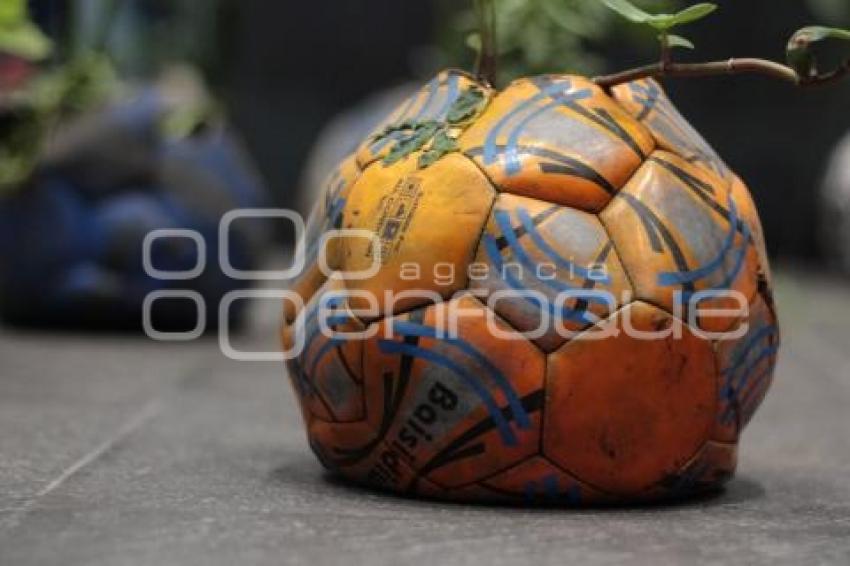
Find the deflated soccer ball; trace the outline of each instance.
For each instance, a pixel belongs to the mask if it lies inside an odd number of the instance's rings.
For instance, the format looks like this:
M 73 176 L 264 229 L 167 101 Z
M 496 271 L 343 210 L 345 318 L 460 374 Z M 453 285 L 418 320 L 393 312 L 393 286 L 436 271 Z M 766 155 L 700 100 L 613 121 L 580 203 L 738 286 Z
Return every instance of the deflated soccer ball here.
M 589 504 L 643 501 L 685 495 L 720 486 L 734 474 L 739 436 L 771 384 L 779 338 L 771 292 L 771 279 L 759 218 L 747 188 L 675 109 L 656 82 L 646 79 L 605 91 L 581 76 L 552 76 L 517 80 L 499 93 L 460 71 L 440 74 L 403 105 L 330 177 L 324 198 L 313 210 L 305 234 L 306 266 L 285 306 L 284 348 L 293 355 L 287 368 L 302 408 L 310 445 L 324 466 L 349 479 L 392 491 L 447 499 L 552 504 Z

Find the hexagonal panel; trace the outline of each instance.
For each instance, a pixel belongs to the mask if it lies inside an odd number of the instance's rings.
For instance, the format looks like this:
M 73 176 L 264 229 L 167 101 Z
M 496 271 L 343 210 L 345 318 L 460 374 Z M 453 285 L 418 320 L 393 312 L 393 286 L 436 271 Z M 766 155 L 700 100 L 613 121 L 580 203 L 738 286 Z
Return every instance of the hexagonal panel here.
M 635 82 L 618 85 L 612 89 L 613 97 L 651 132 L 657 141 L 659 148 L 679 155 L 689 162 L 718 176 L 728 183 L 732 180 L 733 175 L 727 166 L 714 150 L 680 113 L 667 96 L 660 84 L 653 79 L 643 79 Z
M 588 211 L 597 211 L 604 207 L 619 188 L 623 186 L 655 146 L 651 134 L 599 88 L 585 78 L 572 76 L 546 76 L 516 81 L 499 93 L 472 127 L 464 133 L 460 140 L 463 151 L 477 162 L 500 190 Z
M 547 397 L 544 409 L 544 453 L 551 460 L 583 481 L 609 493 L 632 495 L 648 488 L 682 468 L 708 440 L 716 415 L 717 372 L 711 343 L 695 336 L 688 328 L 679 326 L 682 337 L 676 337 L 677 322 L 662 309 L 643 303 L 634 303 L 623 308 L 592 332 L 609 331 L 592 339 L 576 338 L 549 356 L 547 372 Z M 661 333 L 654 336 L 637 333 Z
M 539 449 L 540 427 L 539 413 L 543 398 L 544 355 L 498 319 L 492 321 L 498 331 L 490 329 L 486 308 L 471 296 L 463 297 L 380 322 L 378 335 L 366 343 L 364 353 L 364 372 L 368 419 L 380 439 L 421 476 L 444 488 L 464 485 L 525 459 Z M 457 333 L 445 331 L 456 327 Z
M 446 298 L 467 287 L 467 268 L 473 258 L 496 193 L 487 179 L 470 160 L 456 153 L 448 155 L 427 169 L 418 169 L 416 154 L 390 167 L 377 163 L 367 169 L 353 187 L 344 210 L 344 228 L 366 230 L 377 235 L 381 248 L 376 258 L 371 240 L 361 237 L 342 238 L 342 269 L 349 273 L 366 271 L 376 263 L 381 264 L 377 274 L 367 279 L 346 279 L 349 289 L 371 293 L 382 306 L 381 314 L 386 314 L 385 292 L 390 291 L 395 296 L 405 292 L 428 291 Z M 395 302 L 392 312 L 401 312 L 435 301 L 420 293 Z M 352 298 L 352 304 L 358 309 L 367 306 L 363 299 Z
M 776 317 L 761 295 L 757 295 L 756 299 L 750 305 L 749 314 L 745 319 L 748 329 L 745 335 L 738 339 L 719 341 L 717 345 L 717 359 L 721 374 L 718 397 L 719 407 L 716 426 L 713 438 L 720 441 L 734 442 L 762 402 L 772 382 L 780 341 L 780 336 Z
M 393 134 L 380 140 L 376 140 L 376 135 L 385 131 L 388 126 L 408 121 L 445 121 L 451 107 L 461 94 L 473 85 L 490 94 L 490 89 L 479 83 L 471 75 L 457 70 L 448 70 L 439 74 L 409 99 L 403 103 L 388 117 L 382 122 L 360 147 L 357 152 L 358 163 L 364 169 L 372 163 L 386 156 L 395 141 L 400 140 L 400 135 Z
M 518 196 L 503 194 L 498 197 L 470 275 L 470 289 L 483 292 L 478 296 L 520 332 L 540 331 L 545 318 L 549 320 L 543 335 L 532 340 L 547 352 L 552 351 L 567 341 L 571 333 L 586 328 L 619 307 L 621 299 L 630 286 L 608 235 L 596 216 L 584 212 Z M 547 301 L 539 301 L 540 295 L 532 296 L 528 292 L 541 293 Z M 605 297 L 586 293 L 606 293 Z M 584 292 L 586 297 L 574 295 Z
M 731 309 L 744 306 L 756 293 L 758 282 L 758 256 L 752 241 L 752 232 L 722 180 L 672 154 L 658 151 L 635 175 L 600 216 L 613 240 L 625 268 L 635 288 L 636 298 L 659 305 L 684 318 L 696 292 L 713 293 L 699 302 L 700 309 Z M 698 321 L 703 329 L 721 332 L 733 326 L 741 317 L 738 313 Z M 743 295 L 743 301 L 722 295 L 732 290 Z

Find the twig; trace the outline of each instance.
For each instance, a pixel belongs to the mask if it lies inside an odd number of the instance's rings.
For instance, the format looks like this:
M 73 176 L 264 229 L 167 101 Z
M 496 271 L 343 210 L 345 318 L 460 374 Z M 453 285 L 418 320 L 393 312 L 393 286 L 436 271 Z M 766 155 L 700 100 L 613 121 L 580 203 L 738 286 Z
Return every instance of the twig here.
M 834 71 L 809 77 L 801 77 L 791 68 L 785 65 L 763 59 L 743 58 L 733 60 L 689 64 L 668 62 L 661 62 L 593 79 L 596 84 L 604 88 L 610 88 L 617 85 L 645 78 L 678 77 L 701 77 L 746 74 L 762 75 L 792 83 L 798 86 L 810 87 L 824 85 L 839 80 L 850 73 L 850 59 Z
M 479 29 L 481 44 L 476 65 L 476 73 L 479 79 L 490 85 L 495 85 L 497 81 L 498 69 L 498 55 L 496 25 L 496 12 L 494 0 L 474 0 L 479 19 Z

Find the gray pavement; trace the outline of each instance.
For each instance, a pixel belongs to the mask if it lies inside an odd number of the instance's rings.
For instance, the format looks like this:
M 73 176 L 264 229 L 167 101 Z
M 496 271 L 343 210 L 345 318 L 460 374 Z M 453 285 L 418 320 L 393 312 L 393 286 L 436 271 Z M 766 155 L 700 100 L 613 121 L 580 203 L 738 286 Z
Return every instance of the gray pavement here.
M 785 339 L 775 388 L 743 439 L 739 477 L 720 495 L 668 506 L 622 509 L 540 510 L 452 505 L 407 500 L 352 488 L 325 475 L 306 447 L 299 415 L 279 364 L 238 362 L 226 360 L 211 339 L 186 346 L 163 345 L 127 336 L 69 336 L 0 330 L 0 566 L 79 565 L 421 564 L 595 564 L 850 564 L 850 285 L 786 270 L 780 278 L 779 296 Z M 274 341 L 273 306 L 265 304 L 249 342 Z

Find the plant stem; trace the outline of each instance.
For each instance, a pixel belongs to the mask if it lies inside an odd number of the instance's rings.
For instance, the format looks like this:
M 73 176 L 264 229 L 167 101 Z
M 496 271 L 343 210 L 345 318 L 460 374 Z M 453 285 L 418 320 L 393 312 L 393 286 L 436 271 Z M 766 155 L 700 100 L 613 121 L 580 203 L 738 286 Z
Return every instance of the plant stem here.
M 476 73 L 481 80 L 491 85 L 497 84 L 498 66 L 498 54 L 497 41 L 495 0 L 475 0 L 475 6 L 478 16 L 481 45 L 476 66 Z
M 801 77 L 790 67 L 768 60 L 748 58 L 733 59 L 727 61 L 687 64 L 668 62 L 661 62 L 609 75 L 594 78 L 595 83 L 604 88 L 610 88 L 620 84 L 646 78 L 677 77 L 699 77 L 746 74 L 753 74 L 767 76 L 800 86 L 818 86 L 833 82 L 850 74 L 850 60 L 846 61 L 842 66 L 832 72 L 811 77 Z

